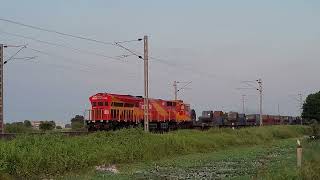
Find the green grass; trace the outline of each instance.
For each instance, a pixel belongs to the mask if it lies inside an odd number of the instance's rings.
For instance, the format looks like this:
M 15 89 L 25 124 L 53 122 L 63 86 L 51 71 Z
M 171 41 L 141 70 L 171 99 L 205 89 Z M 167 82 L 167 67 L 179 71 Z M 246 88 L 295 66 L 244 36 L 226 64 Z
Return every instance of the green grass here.
M 166 134 L 155 134 L 145 133 L 140 129 L 131 129 L 112 132 L 99 132 L 87 136 L 73 137 L 67 137 L 58 135 L 26 136 L 22 136 L 10 141 L 0 141 L 0 178 L 8 177 L 25 178 L 37 178 L 57 176 L 70 172 L 86 169 L 92 169 L 93 166 L 104 164 L 124 164 L 142 162 L 148 162 L 171 158 L 183 155 L 195 153 L 203 153 L 221 150 L 230 147 L 234 147 L 256 145 L 272 142 L 276 140 L 296 137 L 300 137 L 308 131 L 308 127 L 294 126 L 272 126 L 274 127 L 250 128 L 242 129 L 234 131 L 230 129 L 214 129 L 203 132 L 191 130 L 182 130 L 173 132 Z
M 76 172 L 70 173 L 59 178 L 61 180 L 85 180 L 90 179 L 94 180 L 111 179 L 120 179 L 124 180 L 135 179 L 207 179 L 231 179 L 235 180 L 258 179 L 311 179 L 309 180 L 319 179 L 320 173 L 319 169 L 320 165 L 319 160 L 320 141 L 316 142 L 308 143 L 303 140 L 304 151 L 303 156 L 304 160 L 302 169 L 296 168 L 296 138 L 292 138 L 279 140 L 263 145 L 259 145 L 247 147 L 231 148 L 226 150 L 222 150 L 206 153 L 197 153 L 168 159 L 164 159 L 156 161 L 130 164 L 118 164 L 121 173 L 116 174 L 105 172 L 98 172 L 91 168 L 84 172 Z
M 296 150 L 294 147 L 294 152 L 287 156 L 277 161 L 272 161 L 268 166 L 266 171 L 261 174 L 263 174 L 265 178 L 263 179 L 284 179 L 282 180 L 291 179 L 302 179 L 311 180 L 320 179 L 320 141 L 313 141 L 311 142 L 304 142 L 303 145 L 303 161 L 302 166 L 301 168 L 297 168 L 296 163 Z
M 82 180 L 91 179 L 95 180 L 106 179 L 263 179 L 271 167 L 271 163 L 276 168 L 284 168 L 283 164 L 278 162 L 283 162 L 295 156 L 296 139 L 285 139 L 283 140 L 279 140 L 262 145 L 258 145 L 247 147 L 230 148 L 225 150 L 219 150 L 214 152 L 204 153 L 198 153 L 182 156 L 178 156 L 174 158 L 166 159 L 144 163 L 124 164 L 118 164 L 121 174 L 115 174 L 104 172 L 97 172 L 92 169 L 84 173 L 72 173 L 61 178 L 61 180 Z M 296 168 L 289 166 L 290 170 L 294 170 Z

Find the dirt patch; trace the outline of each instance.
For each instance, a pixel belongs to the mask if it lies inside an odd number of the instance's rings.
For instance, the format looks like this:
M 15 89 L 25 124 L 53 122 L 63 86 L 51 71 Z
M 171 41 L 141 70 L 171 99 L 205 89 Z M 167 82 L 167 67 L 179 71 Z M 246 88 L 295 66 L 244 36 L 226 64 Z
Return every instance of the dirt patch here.
M 101 172 L 105 172 L 112 173 L 116 174 L 120 172 L 119 171 L 116 166 L 117 165 L 106 165 L 108 166 L 104 165 L 100 165 L 102 166 L 97 166 L 95 167 L 96 171 Z

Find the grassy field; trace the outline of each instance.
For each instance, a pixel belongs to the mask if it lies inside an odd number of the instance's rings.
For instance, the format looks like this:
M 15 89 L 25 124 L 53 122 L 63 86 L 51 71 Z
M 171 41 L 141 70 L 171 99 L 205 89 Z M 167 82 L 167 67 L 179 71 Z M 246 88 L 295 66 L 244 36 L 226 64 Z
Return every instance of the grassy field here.
M 274 160 L 269 163 L 266 167 L 265 171 L 261 171 L 260 174 L 263 175 L 264 179 L 284 179 L 282 180 L 291 179 L 302 179 L 311 180 L 320 179 L 320 141 L 319 141 L 306 142 L 306 140 L 303 144 L 303 161 L 302 168 L 296 168 L 296 162 L 295 147 L 292 153 L 278 160 L 279 161 Z
M 107 179 L 184 179 L 258 179 L 269 178 L 274 179 L 273 173 L 285 163 L 288 170 L 295 171 L 294 160 L 296 141 L 295 139 L 287 139 L 283 140 L 280 140 L 263 145 L 258 145 L 247 147 L 242 147 L 223 150 L 219 150 L 215 152 L 203 153 L 198 153 L 167 159 L 145 163 L 125 164 L 119 164 L 118 167 L 121 173 L 116 174 L 105 172 L 98 172 L 93 169 L 84 173 L 78 174 L 72 173 L 61 178 L 61 180 L 74 180 L 78 179 L 82 180 L 89 179 L 94 179 L 98 180 Z M 277 177 L 284 176 L 278 170 Z
M 66 173 L 91 169 L 96 165 L 109 164 L 124 164 L 141 163 L 146 164 L 164 159 L 171 159 L 179 156 L 191 154 L 214 152 L 224 149 L 241 147 L 271 143 L 276 140 L 296 137 L 300 137 L 308 132 L 308 128 L 299 126 L 272 126 L 274 127 L 251 128 L 242 129 L 234 131 L 230 129 L 214 129 L 203 132 L 191 130 L 182 130 L 173 132 L 166 134 L 153 134 L 145 133 L 140 129 L 131 129 L 112 132 L 102 132 L 80 137 L 65 137 L 57 135 L 27 136 L 22 136 L 10 141 L 0 141 L 0 178 L 30 178 L 57 177 Z
M 71 173 L 59 178 L 61 180 L 85 180 L 90 179 L 94 180 L 111 179 L 120 179 L 124 180 L 135 179 L 219 179 L 278 179 L 282 180 L 295 179 L 309 179 L 311 180 L 320 179 L 320 141 L 310 143 L 306 142 L 303 143 L 304 151 L 304 158 L 303 167 L 300 169 L 296 167 L 296 138 L 290 139 L 279 140 L 263 145 L 257 145 L 249 147 L 243 147 L 207 153 L 199 153 L 181 156 L 178 156 L 174 158 L 144 163 L 122 164 L 117 165 L 121 173 L 115 174 L 108 172 L 98 172 L 93 169 L 79 173 Z

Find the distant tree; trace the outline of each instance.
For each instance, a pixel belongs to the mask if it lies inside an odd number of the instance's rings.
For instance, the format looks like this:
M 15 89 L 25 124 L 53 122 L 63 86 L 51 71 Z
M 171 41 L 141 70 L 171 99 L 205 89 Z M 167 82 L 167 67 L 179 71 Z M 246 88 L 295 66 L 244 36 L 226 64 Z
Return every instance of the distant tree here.
M 62 129 L 62 127 L 60 126 L 56 126 L 56 129 Z
M 31 126 L 27 126 L 23 123 L 25 122 L 14 122 L 12 123 L 6 123 L 4 127 L 4 131 L 7 133 L 26 133 L 35 131 Z
M 84 116 L 80 115 L 76 115 L 75 117 L 71 119 L 71 128 L 74 129 L 82 129 L 86 128 L 84 126 Z
M 319 124 L 320 120 L 320 90 L 319 92 L 312 94 L 308 95 L 304 104 L 303 105 L 303 110 L 302 117 L 308 121 L 309 122 L 313 119 L 317 121 Z
M 55 122 L 53 121 L 41 121 L 39 127 L 39 129 L 45 131 L 49 130 L 53 130 L 55 127 Z
M 312 119 L 310 123 L 311 129 L 311 135 L 315 137 L 316 138 L 320 138 L 320 124 L 317 122 L 319 121 L 317 121 L 313 119 L 313 121 Z
M 65 127 L 66 128 L 71 128 L 71 125 L 70 124 L 66 124 Z
M 31 121 L 27 120 L 24 121 L 24 126 L 30 128 L 32 127 Z

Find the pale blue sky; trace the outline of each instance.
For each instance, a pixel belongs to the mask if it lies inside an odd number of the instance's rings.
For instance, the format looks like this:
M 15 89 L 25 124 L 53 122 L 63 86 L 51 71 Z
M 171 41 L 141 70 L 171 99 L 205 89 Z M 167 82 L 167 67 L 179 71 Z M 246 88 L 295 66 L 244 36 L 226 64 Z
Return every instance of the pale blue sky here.
M 179 96 L 193 106 L 198 112 L 209 109 L 231 111 L 241 111 L 241 94 L 247 94 L 247 109 L 250 113 L 257 112 L 258 103 L 257 92 L 253 90 L 245 91 L 236 90 L 242 80 L 254 80 L 261 77 L 264 82 L 264 112 L 278 114 L 277 105 L 280 104 L 281 113 L 294 115 L 298 114 L 297 101 L 293 99 L 300 93 L 306 94 L 319 90 L 320 44 L 320 1 L 314 0 L 271 0 L 265 1 L 251 0 L 233 1 L 229 0 L 219 1 L 210 0 L 204 1 L 174 1 L 164 0 L 158 1 L 90 0 L 58 0 L 54 1 L 34 0 L 23 1 L 11 0 L 2 2 L 0 8 L 0 17 L 67 33 L 89 37 L 109 42 L 135 39 L 146 34 L 150 36 L 150 54 L 165 61 L 150 61 L 150 93 L 152 97 L 169 99 L 173 97 L 172 81 L 193 81 L 189 90 L 183 91 Z M 136 57 L 129 57 L 123 62 L 117 62 L 97 56 L 75 52 L 68 49 L 55 47 L 1 33 L 3 31 L 36 38 L 104 54 L 110 56 L 115 56 L 127 53 L 115 47 L 74 39 L 11 24 L 0 21 L 0 42 L 11 44 L 23 44 L 28 43 L 28 47 L 52 53 L 60 57 L 53 58 L 27 49 L 18 56 L 38 56 L 37 60 L 29 62 L 19 60 L 13 61 L 5 66 L 5 120 L 10 121 L 17 121 L 25 119 L 67 121 L 73 116 L 88 108 L 88 97 L 95 93 L 104 91 L 137 95 L 143 95 L 143 64 Z M 142 43 L 128 43 L 128 47 L 142 52 Z M 13 54 L 17 49 L 6 49 L 6 56 Z

